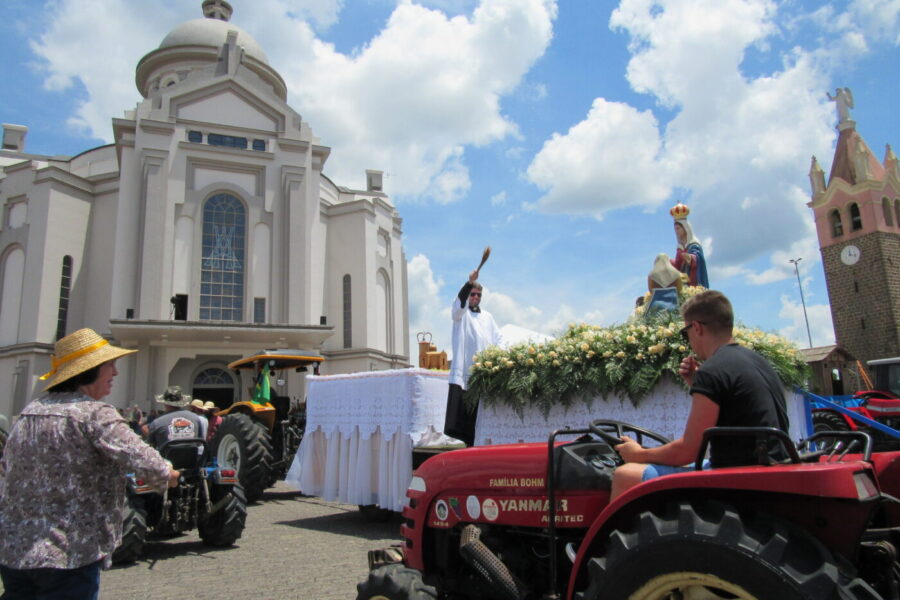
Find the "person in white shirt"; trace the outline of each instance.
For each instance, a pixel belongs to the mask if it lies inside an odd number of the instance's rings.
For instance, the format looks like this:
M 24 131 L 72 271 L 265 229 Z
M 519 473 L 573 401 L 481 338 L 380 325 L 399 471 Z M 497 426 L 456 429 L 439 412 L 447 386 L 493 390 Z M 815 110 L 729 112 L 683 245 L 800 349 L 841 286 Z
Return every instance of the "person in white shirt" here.
M 444 433 L 465 442 L 469 446 L 474 445 L 475 426 L 477 415 L 477 405 L 473 411 L 467 410 L 463 399 L 474 357 L 477 353 L 492 345 L 499 345 L 501 341 L 499 330 L 491 314 L 481 308 L 483 288 L 477 281 L 479 271 L 475 270 L 470 274 L 467 282 L 463 285 L 453 303 L 451 312 L 453 321 L 452 338 L 452 347 L 453 357 L 449 377 L 448 401 L 444 429 Z

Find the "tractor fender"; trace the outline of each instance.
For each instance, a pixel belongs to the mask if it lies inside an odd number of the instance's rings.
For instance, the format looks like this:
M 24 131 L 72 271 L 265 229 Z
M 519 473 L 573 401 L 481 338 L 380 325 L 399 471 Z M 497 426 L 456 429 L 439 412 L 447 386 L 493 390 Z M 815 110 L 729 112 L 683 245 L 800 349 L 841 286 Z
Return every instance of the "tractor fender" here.
M 674 502 L 716 499 L 738 508 L 767 513 L 791 522 L 809 532 L 833 552 L 848 557 L 853 557 L 859 539 L 878 503 L 879 496 L 871 466 L 861 461 L 847 461 L 838 463 L 817 463 L 798 465 L 740 467 L 688 472 L 660 477 L 640 484 L 624 493 L 604 508 L 590 526 L 578 548 L 570 575 L 568 597 L 572 598 L 573 590 L 582 589 L 588 584 L 587 566 L 591 558 L 602 554 L 605 543 L 615 529 L 628 529 L 640 513 Z M 863 497 L 854 478 L 857 474 L 872 479 L 871 493 Z
M 263 424 L 271 434 L 273 430 L 276 414 L 276 408 L 270 403 L 260 404 L 248 401 L 241 401 L 233 404 L 227 409 L 220 412 L 219 416 L 225 417 L 229 414 L 236 413 L 244 413 Z

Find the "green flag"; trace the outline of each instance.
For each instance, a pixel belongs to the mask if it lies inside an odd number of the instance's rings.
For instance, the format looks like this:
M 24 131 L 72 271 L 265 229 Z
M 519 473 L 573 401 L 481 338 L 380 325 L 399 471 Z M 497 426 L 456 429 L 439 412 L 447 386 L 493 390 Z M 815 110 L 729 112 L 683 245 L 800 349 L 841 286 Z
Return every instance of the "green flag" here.
M 258 373 L 252 401 L 261 404 L 265 404 L 270 402 L 270 388 L 267 369 L 261 369 Z

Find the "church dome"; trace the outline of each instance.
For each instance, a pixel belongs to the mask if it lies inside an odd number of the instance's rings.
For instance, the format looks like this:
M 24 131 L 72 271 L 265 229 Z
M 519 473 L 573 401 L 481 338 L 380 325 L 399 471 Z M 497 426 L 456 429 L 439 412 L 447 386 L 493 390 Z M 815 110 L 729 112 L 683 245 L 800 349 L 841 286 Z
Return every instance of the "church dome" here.
M 267 57 L 261 47 L 251 35 L 239 27 L 227 21 L 211 18 L 200 18 L 183 23 L 175 28 L 164 38 L 159 47 L 163 49 L 180 46 L 210 46 L 218 49 L 225 43 L 228 31 L 237 31 L 237 44 L 244 48 L 245 54 L 268 65 Z
M 210 68 L 222 59 L 220 52 L 232 31 L 236 35 L 235 46 L 242 49 L 240 64 L 268 84 L 276 95 L 284 101 L 288 95 L 285 81 L 271 66 L 262 48 L 251 35 L 239 27 L 229 22 L 233 11 L 231 5 L 225 0 L 202 0 L 203 17 L 182 23 L 165 36 L 158 48 L 145 55 L 138 63 L 135 76 L 137 88 L 145 98 L 184 79 L 188 73 Z

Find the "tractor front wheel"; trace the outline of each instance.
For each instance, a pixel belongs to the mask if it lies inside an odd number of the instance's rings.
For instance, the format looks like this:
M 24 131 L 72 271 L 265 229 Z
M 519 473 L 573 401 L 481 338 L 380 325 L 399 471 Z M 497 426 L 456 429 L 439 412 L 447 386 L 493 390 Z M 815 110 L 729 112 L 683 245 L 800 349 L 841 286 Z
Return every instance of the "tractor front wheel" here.
M 226 416 L 217 429 L 213 443 L 213 452 L 220 468 L 233 469 L 237 472 L 239 481 L 244 490 L 247 501 L 254 501 L 260 498 L 269 484 L 273 458 L 271 437 L 266 427 L 245 413 L 233 413 Z
M 661 512 L 643 512 L 628 531 L 616 530 L 610 535 L 604 556 L 593 558 L 588 562 L 589 587 L 576 597 L 583 600 L 599 600 L 609 598 L 627 598 L 631 600 L 662 600 L 670 598 L 764 600 L 771 598 L 782 600 L 823 600 L 849 597 L 858 598 L 878 598 L 875 592 L 861 580 L 842 573 L 828 550 L 815 538 L 773 517 L 756 516 L 746 519 L 733 508 L 717 502 L 701 503 L 684 503 L 668 506 Z
M 425 585 L 419 572 L 399 564 L 391 564 L 382 566 L 370 571 L 367 579 L 357 585 L 358 592 L 356 600 L 434 600 L 438 597 L 435 588 Z

